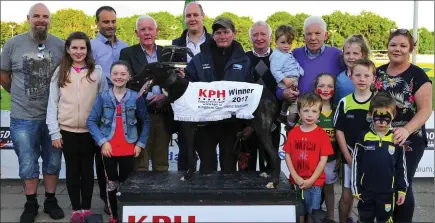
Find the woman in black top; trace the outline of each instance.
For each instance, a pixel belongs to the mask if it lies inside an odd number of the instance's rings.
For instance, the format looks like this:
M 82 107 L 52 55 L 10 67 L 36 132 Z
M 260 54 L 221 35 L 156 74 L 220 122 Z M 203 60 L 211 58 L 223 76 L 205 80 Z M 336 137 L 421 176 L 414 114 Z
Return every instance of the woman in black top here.
M 414 50 L 414 40 L 409 31 L 405 29 L 400 29 L 391 31 L 388 43 L 388 55 L 390 62 L 377 68 L 377 79 L 375 83 L 376 90 L 389 92 L 396 99 L 397 113 L 392 123 L 394 130 L 394 137 L 395 143 L 404 146 L 406 159 L 407 171 L 407 180 L 409 184 L 404 204 L 394 208 L 394 222 L 412 222 L 414 210 L 415 202 L 412 189 L 412 181 L 416 171 L 418 164 L 422 157 L 427 143 L 426 134 L 424 129 L 424 125 L 431 115 L 432 109 L 432 85 L 430 80 L 424 70 L 417 66 L 410 63 L 409 58 L 410 53 Z

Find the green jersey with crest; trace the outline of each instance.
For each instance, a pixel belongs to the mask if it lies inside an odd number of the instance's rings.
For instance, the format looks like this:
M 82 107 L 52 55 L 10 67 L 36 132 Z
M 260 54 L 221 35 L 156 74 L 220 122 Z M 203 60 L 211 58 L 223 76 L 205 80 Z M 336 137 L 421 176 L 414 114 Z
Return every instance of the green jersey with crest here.
M 332 110 L 325 112 L 321 112 L 321 113 L 317 122 L 317 125 L 326 131 L 326 132 L 330 138 L 331 143 L 334 151 L 334 154 L 328 156 L 328 161 L 326 162 L 330 162 L 336 159 L 336 155 L 338 151 L 338 144 L 336 140 L 335 131 L 333 120 L 333 118 L 335 111 L 333 108 Z

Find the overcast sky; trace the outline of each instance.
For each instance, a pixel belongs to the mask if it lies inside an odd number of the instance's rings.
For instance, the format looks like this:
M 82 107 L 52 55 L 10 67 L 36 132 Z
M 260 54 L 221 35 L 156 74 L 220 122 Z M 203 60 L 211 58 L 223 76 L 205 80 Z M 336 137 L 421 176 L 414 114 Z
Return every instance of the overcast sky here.
M 395 21 L 399 28 L 413 28 L 413 1 L 199 1 L 202 5 L 206 14 L 211 17 L 215 17 L 225 11 L 229 11 L 242 16 L 248 16 L 252 17 L 254 21 L 259 20 L 265 20 L 270 15 L 277 11 L 286 11 L 292 14 L 300 13 L 302 12 L 313 15 L 320 15 L 329 14 L 336 10 L 338 10 L 352 14 L 358 14 L 363 10 L 370 11 Z M 46 4 L 52 13 L 63 8 L 71 8 L 83 10 L 87 15 L 93 15 L 98 8 L 104 4 L 114 7 L 119 17 L 130 16 L 136 14 L 144 14 L 148 12 L 167 11 L 175 15 L 183 13 L 184 1 L 78 1 L 40 1 Z M 37 1 L 1 1 L 1 20 L 21 22 L 25 20 L 29 9 L 32 4 L 37 3 Z M 419 27 L 425 27 L 433 32 L 434 28 L 434 1 L 419 1 L 419 12 L 418 21 Z

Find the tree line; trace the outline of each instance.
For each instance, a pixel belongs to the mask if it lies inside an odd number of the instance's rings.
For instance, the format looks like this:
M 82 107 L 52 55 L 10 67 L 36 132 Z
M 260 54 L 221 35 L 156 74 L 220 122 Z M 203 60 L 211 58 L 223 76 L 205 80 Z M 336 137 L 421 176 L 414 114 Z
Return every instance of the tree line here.
M 387 18 L 368 11 L 363 11 L 357 15 L 353 15 L 339 11 L 336 11 L 330 14 L 322 16 L 328 26 L 329 38 L 325 43 L 342 49 L 345 39 L 354 34 L 363 34 L 366 38 L 372 50 L 385 50 L 387 43 L 390 30 L 397 27 L 395 22 Z M 95 24 L 95 15 L 91 16 L 86 15 L 82 10 L 68 9 L 61 9 L 52 14 L 51 26 L 50 33 L 64 39 L 72 32 L 77 31 L 85 32 L 90 38 L 94 38 L 97 34 L 98 30 Z M 175 16 L 168 12 L 167 11 L 147 13 L 156 20 L 160 31 L 157 39 L 167 40 L 171 40 L 180 36 L 183 30 L 183 14 Z M 297 31 L 297 37 L 293 45 L 295 47 L 304 45 L 303 38 L 303 22 L 309 15 L 304 13 L 300 13 L 293 15 L 281 10 L 269 16 L 266 21 L 274 31 L 280 24 L 289 24 Z M 237 32 L 236 40 L 239 41 L 245 50 L 249 50 L 251 46 L 248 33 L 251 26 L 254 22 L 251 17 L 243 16 L 239 16 L 230 12 L 225 12 L 217 17 L 226 17 L 231 18 L 236 26 Z M 139 15 L 135 15 L 128 17 L 121 17 L 117 19 L 117 37 L 130 45 L 137 44 L 138 40 L 135 34 L 135 22 Z M 28 22 L 19 23 L 6 21 L 1 21 L 1 34 L 0 45 L 2 46 L 12 36 L 28 31 Z M 434 50 L 434 31 L 427 30 L 426 28 L 419 28 L 418 54 L 433 54 Z M 208 31 L 211 32 L 211 26 L 214 18 L 206 17 L 204 23 Z M 272 41 L 272 47 L 276 46 Z

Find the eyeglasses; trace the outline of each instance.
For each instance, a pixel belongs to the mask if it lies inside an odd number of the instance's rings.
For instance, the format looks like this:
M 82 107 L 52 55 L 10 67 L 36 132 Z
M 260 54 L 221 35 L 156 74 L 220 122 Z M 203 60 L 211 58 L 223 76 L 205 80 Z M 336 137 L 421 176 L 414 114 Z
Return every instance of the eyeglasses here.
M 390 34 L 393 33 L 397 32 L 401 34 L 410 34 L 409 30 L 407 29 L 391 29 L 390 32 Z
M 361 34 L 354 34 L 356 35 L 351 36 L 360 40 L 364 40 L 364 36 Z
M 38 45 L 38 49 L 39 51 L 37 55 L 39 58 L 44 58 L 44 51 L 42 51 L 46 48 L 45 44 L 41 43 L 39 44 Z

